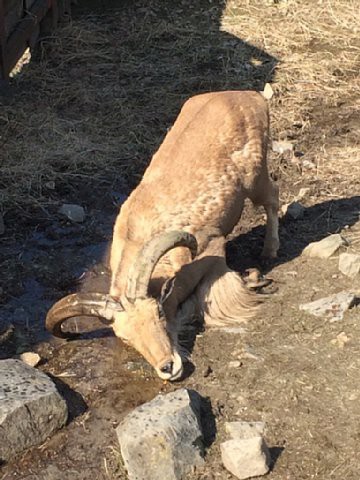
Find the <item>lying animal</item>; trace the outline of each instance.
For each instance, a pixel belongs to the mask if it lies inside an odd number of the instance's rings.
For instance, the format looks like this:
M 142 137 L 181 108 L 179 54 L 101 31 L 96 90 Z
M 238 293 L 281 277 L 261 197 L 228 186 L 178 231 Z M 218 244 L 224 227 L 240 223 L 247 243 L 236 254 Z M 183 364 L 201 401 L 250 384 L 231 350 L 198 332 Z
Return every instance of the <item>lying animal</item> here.
M 60 327 L 67 318 L 83 315 L 100 317 L 110 322 L 116 335 L 137 349 L 155 369 L 160 378 L 174 380 L 182 376 L 183 366 L 177 339 L 180 305 L 183 313 L 190 304 L 203 314 L 206 323 L 220 325 L 239 321 L 252 315 L 258 303 L 256 295 L 247 288 L 239 275 L 228 268 L 225 258 L 225 240 L 240 219 L 245 199 L 250 198 L 253 203 L 263 205 L 266 211 L 267 221 L 263 255 L 275 258 L 279 246 L 278 231 L 278 190 L 269 177 L 266 160 L 268 137 L 268 112 L 266 103 L 261 94 L 250 91 L 227 91 L 203 94 L 190 98 L 184 105 L 176 121 L 152 159 L 140 183 L 123 205 L 115 223 L 110 261 L 112 280 L 109 294 L 73 294 L 57 302 L 49 312 L 46 321 L 47 328 L 56 336 L 69 337 Z

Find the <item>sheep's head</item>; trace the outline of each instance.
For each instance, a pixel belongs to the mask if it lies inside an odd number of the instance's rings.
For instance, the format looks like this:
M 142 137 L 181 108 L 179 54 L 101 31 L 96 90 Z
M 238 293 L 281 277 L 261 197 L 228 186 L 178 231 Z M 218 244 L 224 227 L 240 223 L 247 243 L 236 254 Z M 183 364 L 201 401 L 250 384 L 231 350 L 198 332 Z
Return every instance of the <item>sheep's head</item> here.
M 69 318 L 81 316 L 95 316 L 100 318 L 103 322 L 111 325 L 116 336 L 136 349 L 155 369 L 160 378 L 167 380 L 177 380 L 183 373 L 182 361 L 178 351 L 176 331 L 172 330 L 161 305 L 166 298 L 168 292 L 164 292 L 161 298 L 157 300 L 148 296 L 148 287 L 151 276 L 156 264 L 163 255 L 171 249 L 180 246 L 187 246 L 195 257 L 197 246 L 195 238 L 186 232 L 169 232 L 151 241 L 143 248 L 135 262 L 129 275 L 127 292 L 126 296 L 115 299 L 106 294 L 92 293 L 85 294 L 81 293 L 69 295 L 58 302 L 49 310 L 46 320 L 46 327 L 53 335 L 63 338 L 72 338 L 74 334 L 62 331 L 61 325 Z

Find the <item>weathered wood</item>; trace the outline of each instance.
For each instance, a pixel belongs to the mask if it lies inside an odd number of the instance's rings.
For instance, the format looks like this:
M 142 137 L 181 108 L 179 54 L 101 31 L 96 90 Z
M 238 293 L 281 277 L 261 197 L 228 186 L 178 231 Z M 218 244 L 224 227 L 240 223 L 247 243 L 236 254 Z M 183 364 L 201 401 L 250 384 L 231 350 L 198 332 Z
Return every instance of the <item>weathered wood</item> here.
M 27 43 L 36 27 L 46 14 L 48 10 L 48 4 L 47 0 L 36 0 L 31 9 L 19 23 L 14 31 L 8 38 L 5 46 L 6 64 L 8 75 L 27 47 Z
M 4 2 L 4 8 L 3 6 L 4 14 L 4 29 L 6 37 L 10 34 L 17 24 L 21 19 L 24 13 L 23 8 L 23 4 L 21 0 L 9 0 Z
M 7 80 L 10 72 L 28 46 L 32 48 L 35 44 L 39 31 L 42 36 L 51 34 L 62 17 L 69 17 L 71 12 L 70 0 L 24 0 L 0 0 L 0 78 Z

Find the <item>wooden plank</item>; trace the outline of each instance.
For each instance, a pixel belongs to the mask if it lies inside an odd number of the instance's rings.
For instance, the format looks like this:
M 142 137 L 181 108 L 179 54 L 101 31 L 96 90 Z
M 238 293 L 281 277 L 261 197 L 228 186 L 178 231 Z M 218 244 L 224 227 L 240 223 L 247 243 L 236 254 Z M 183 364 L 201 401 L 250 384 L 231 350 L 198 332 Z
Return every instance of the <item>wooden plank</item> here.
M 9 37 L 5 45 L 6 64 L 7 74 L 8 75 L 19 59 L 27 47 L 27 43 L 31 36 L 34 30 L 39 24 L 46 14 L 52 1 L 46 0 L 36 0 L 29 12 L 19 23 L 16 28 Z
M 5 19 L 4 10 L 4 5 L 2 0 L 0 0 L 0 76 L 3 80 L 7 78 L 7 71 L 6 62 L 5 51 L 6 39 L 5 32 L 4 17 Z
M 7 38 L 14 29 L 19 21 L 20 21 L 24 14 L 22 0 L 16 0 L 16 2 L 5 4 L 4 9 L 4 25 L 5 35 Z
M 70 20 L 71 14 L 71 0 L 58 0 L 57 3 L 58 3 L 59 13 L 59 19 L 63 21 L 66 20 Z
M 58 22 L 63 19 L 69 19 L 71 14 L 71 0 L 0 0 L 0 78 L 7 80 L 10 72 L 29 45 L 31 49 L 35 45 L 39 31 L 41 35 L 49 35 L 56 27 Z
M 3 12 L 5 15 L 9 13 L 11 11 L 15 9 L 20 7 L 20 11 L 22 12 L 23 8 L 23 1 L 21 0 L 4 0 L 2 1 L 3 7 Z

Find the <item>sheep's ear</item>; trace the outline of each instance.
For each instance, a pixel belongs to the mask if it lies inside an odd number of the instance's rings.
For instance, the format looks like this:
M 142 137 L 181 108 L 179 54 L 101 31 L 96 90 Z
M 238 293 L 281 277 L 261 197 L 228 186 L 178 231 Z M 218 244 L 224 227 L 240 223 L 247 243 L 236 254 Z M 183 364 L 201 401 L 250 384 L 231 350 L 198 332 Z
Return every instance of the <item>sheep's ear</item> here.
M 175 277 L 174 277 L 167 280 L 166 281 L 163 285 L 161 291 L 161 293 L 159 301 L 160 304 L 164 304 L 164 303 L 169 297 L 172 293 L 174 288 L 175 281 Z

